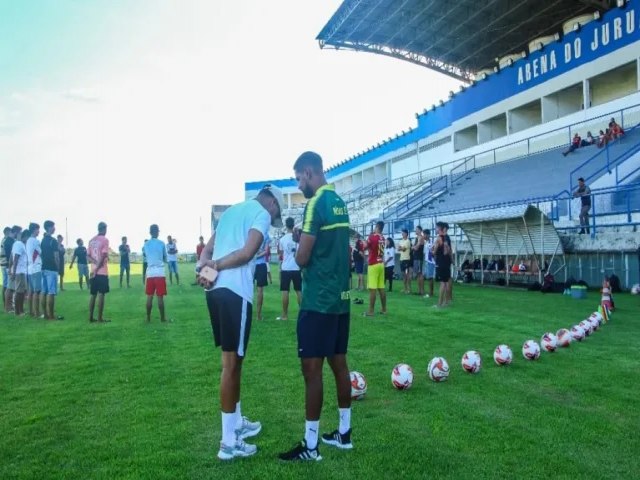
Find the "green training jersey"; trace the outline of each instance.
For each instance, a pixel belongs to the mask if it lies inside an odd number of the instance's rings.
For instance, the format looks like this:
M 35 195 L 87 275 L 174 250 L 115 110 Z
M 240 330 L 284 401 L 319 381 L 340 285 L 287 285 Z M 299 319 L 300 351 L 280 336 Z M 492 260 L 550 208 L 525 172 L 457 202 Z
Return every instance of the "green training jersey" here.
M 302 302 L 301 309 L 322 313 L 341 314 L 350 312 L 350 269 L 349 246 L 349 217 L 345 203 L 331 185 L 324 185 L 316 191 L 315 195 L 310 199 L 305 208 L 302 232 L 316 238 L 308 264 L 303 270 Z

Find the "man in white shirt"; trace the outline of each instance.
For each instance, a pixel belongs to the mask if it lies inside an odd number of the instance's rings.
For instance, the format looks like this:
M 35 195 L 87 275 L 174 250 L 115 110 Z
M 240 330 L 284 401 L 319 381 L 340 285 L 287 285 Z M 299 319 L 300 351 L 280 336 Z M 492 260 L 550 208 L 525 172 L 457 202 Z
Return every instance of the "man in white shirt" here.
M 298 244 L 293 238 L 294 218 L 288 217 L 285 222 L 287 232 L 280 240 L 278 244 L 278 254 L 282 256 L 283 261 L 281 267 L 280 289 L 282 293 L 282 315 L 276 320 L 288 320 L 289 292 L 291 283 L 293 283 L 293 288 L 297 297 L 298 307 L 301 303 L 302 279 L 300 269 L 295 260 Z
M 10 276 L 13 282 L 15 294 L 15 315 L 21 317 L 25 315 L 24 310 L 24 302 L 27 286 L 27 253 L 25 243 L 30 235 L 28 230 L 23 230 L 21 234 L 20 238 L 15 241 L 13 245 L 11 255 L 13 259 Z
M 196 272 L 207 266 L 218 272 L 213 284 L 201 276 L 199 282 L 206 288 L 206 299 L 212 325 L 215 345 L 222 348 L 222 371 L 220 385 L 222 436 L 218 457 L 222 460 L 251 456 L 257 452 L 257 446 L 245 443 L 244 439 L 258 434 L 262 428 L 260 422 L 251 422 L 241 414 L 240 396 L 241 370 L 249 338 L 252 316 L 255 257 L 268 234 L 270 226 L 282 228 L 281 212 L 284 205 L 284 196 L 278 188 L 266 184 L 255 198 L 232 206 L 222 214 L 215 232 L 206 245 L 196 266 Z
M 167 260 L 169 267 L 169 271 L 170 283 L 173 284 L 173 274 L 175 274 L 176 282 L 179 286 L 179 277 L 177 263 L 178 250 L 177 247 L 177 241 L 170 236 L 168 236 L 167 239 L 166 249 L 167 255 Z
M 36 223 L 30 223 L 29 228 L 30 236 L 27 241 L 26 249 L 28 265 L 27 269 L 30 293 L 29 304 L 29 314 L 34 317 L 40 318 L 40 294 L 42 290 L 42 254 L 40 242 L 38 238 L 40 230 L 40 226 Z

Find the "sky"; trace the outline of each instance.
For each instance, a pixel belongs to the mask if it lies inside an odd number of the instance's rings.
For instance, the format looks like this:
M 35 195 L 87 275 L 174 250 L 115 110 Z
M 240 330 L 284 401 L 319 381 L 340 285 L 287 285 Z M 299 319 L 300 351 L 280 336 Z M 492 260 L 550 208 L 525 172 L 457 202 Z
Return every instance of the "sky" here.
M 181 252 L 193 252 L 199 235 L 210 236 L 209 216 L 212 204 L 231 204 L 244 200 L 244 182 L 292 177 L 292 163 L 305 149 L 318 151 L 328 167 L 416 124 L 415 114 L 458 89 L 459 82 L 425 68 L 402 61 L 366 53 L 320 49 L 315 37 L 339 6 L 341 0 L 241 0 L 0 0 L 0 222 L 2 226 L 54 220 L 68 247 L 78 238 L 91 239 L 100 220 L 108 223 L 108 237 L 114 248 L 126 234 L 133 251 L 139 251 L 152 223 L 159 224 L 161 237 L 174 236 Z

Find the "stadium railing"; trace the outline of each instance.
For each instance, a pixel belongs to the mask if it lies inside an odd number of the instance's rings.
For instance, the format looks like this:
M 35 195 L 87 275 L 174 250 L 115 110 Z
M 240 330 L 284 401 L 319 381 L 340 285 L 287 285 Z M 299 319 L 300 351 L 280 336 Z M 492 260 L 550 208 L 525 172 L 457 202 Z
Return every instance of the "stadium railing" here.
M 386 219 L 392 216 L 406 215 L 424 206 L 428 203 L 432 201 L 435 197 L 448 189 L 448 176 L 443 176 L 429 179 L 427 182 L 422 184 L 416 189 L 408 195 L 383 210 L 381 218 Z

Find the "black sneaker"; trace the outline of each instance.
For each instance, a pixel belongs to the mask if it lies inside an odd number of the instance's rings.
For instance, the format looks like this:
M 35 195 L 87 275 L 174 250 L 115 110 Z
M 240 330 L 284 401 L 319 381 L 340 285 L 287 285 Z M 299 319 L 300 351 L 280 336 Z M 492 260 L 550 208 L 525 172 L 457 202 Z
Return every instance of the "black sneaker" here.
M 350 437 L 351 435 L 351 428 L 345 434 L 340 434 L 338 429 L 330 433 L 323 434 L 321 438 L 323 443 L 334 446 L 341 449 L 352 449 L 353 447 Z
M 322 460 L 317 445 L 315 449 L 308 449 L 305 440 L 303 440 L 289 451 L 279 454 L 279 459 L 285 461 L 318 461 Z

